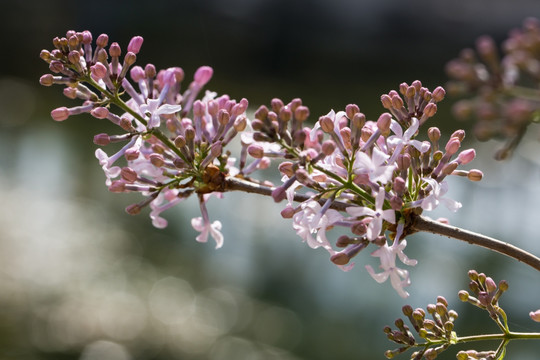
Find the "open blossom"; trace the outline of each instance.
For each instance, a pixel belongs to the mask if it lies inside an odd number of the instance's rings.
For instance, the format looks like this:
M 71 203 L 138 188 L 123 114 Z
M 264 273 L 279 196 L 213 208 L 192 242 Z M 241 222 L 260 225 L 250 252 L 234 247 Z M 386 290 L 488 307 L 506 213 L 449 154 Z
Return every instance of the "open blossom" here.
M 395 211 L 391 209 L 383 210 L 383 207 L 385 195 L 385 191 L 383 187 L 380 187 L 375 199 L 375 209 L 371 209 L 366 207 L 347 207 L 346 211 L 349 214 L 356 217 L 370 217 L 371 220 L 367 228 L 366 237 L 371 241 L 375 240 L 379 235 L 381 233 L 383 220 L 385 220 L 393 224 L 395 223 Z
M 293 216 L 293 227 L 298 235 L 312 248 L 324 247 L 326 249 L 330 249 L 331 247 L 329 242 L 326 237 L 326 228 L 330 226 L 335 222 L 340 220 L 344 217 L 340 213 L 332 209 L 328 210 L 323 214 L 321 212 L 322 206 L 316 201 L 313 200 L 302 203 L 301 207 L 303 211 L 300 211 Z M 316 237 L 312 236 L 316 233 Z
M 392 245 L 390 246 L 386 243 L 371 254 L 372 256 L 380 258 L 380 267 L 383 271 L 379 273 L 375 273 L 374 269 L 369 265 L 365 266 L 369 274 L 379 283 L 385 282 L 389 277 L 393 287 L 401 297 L 405 298 L 409 296 L 408 292 L 404 290 L 404 287 L 410 285 L 409 271 L 396 267 L 396 256 L 406 265 L 413 266 L 417 264 L 417 260 L 409 259 L 403 252 L 407 244 L 406 240 L 404 239 L 400 241 L 402 226 L 398 226 L 398 231 Z
M 140 111 L 144 114 L 149 116 L 148 124 L 148 128 L 154 128 L 160 126 L 160 116 L 162 115 L 173 114 L 180 111 L 182 107 L 180 105 L 162 104 L 160 106 L 161 100 L 159 99 L 148 99 L 146 104 L 142 104 L 140 107 Z
M 438 182 L 435 179 L 425 178 L 423 180 L 429 184 L 431 188 L 431 193 L 422 200 L 421 207 L 425 210 L 431 211 L 436 208 L 441 202 L 450 210 L 454 212 L 461 208 L 462 204 L 456 201 L 449 198 L 444 197 L 444 196 L 448 190 L 448 186 L 446 181 Z
M 411 125 L 404 134 L 401 126 L 396 120 L 392 120 L 390 126 L 391 130 L 395 133 L 395 135 L 389 136 L 387 140 L 389 146 L 395 148 L 391 158 L 388 162 L 393 163 L 402 150 L 406 145 L 410 145 L 416 148 L 421 153 L 425 153 L 430 147 L 429 143 L 424 141 L 424 142 L 412 139 L 415 135 L 418 130 L 419 126 L 419 122 L 417 118 L 413 117 Z
M 391 157 L 376 147 L 374 147 L 371 156 L 362 151 L 358 151 L 355 155 L 355 159 L 353 167 L 354 173 L 362 177 L 367 177 L 371 182 L 385 184 L 391 179 L 395 166 L 393 165 L 388 165 L 386 161 Z

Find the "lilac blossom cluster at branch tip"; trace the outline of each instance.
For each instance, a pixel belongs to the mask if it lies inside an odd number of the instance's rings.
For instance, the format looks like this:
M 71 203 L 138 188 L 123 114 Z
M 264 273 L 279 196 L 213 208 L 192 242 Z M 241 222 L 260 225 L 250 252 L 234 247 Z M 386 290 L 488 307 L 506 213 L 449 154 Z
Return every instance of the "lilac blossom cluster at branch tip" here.
M 126 207 L 127 213 L 134 214 L 149 206 L 152 224 L 160 229 L 168 225 L 162 213 L 195 194 L 199 201 L 201 216 L 191 220 L 192 227 L 201 234 L 195 238 L 202 243 L 213 237 L 217 248 L 223 245 L 220 220 L 211 221 L 206 205 L 211 196 L 222 197 L 224 192 L 235 190 L 228 187 L 227 179 L 234 178 L 272 188 L 272 196 L 276 202 L 287 200 L 281 216 L 291 219 L 293 230 L 312 248 L 323 248 L 329 252 L 331 261 L 346 271 L 354 265 L 350 261 L 367 246 L 376 247 L 372 254 L 380 260 L 380 273 L 367 264 L 367 271 L 380 283 L 389 278 L 400 296 L 409 296 L 403 288 L 410 284 L 409 272 L 396 266 L 396 255 L 406 266 L 417 264 L 405 255 L 406 236 L 413 232 L 413 218 L 442 204 L 452 211 L 458 210 L 462 204 L 447 197 L 449 175 L 460 176 L 476 182 L 482 178 L 482 171 L 460 169 L 475 158 L 475 149 L 460 150 L 466 132 L 458 129 L 445 140 L 437 127 L 431 127 L 425 132 L 421 128 L 437 111 L 437 103 L 443 100 L 446 91 L 440 86 L 430 91 L 419 81 L 401 84 L 398 91 L 391 91 L 380 98 L 385 110 L 375 121 L 368 120 L 357 105 L 351 104 L 341 111 L 330 111 L 309 127 L 309 110 L 299 98 L 286 103 L 275 97 L 269 107 L 260 105 L 251 121 L 246 116 L 248 100 L 237 101 L 211 91 L 201 92 L 213 75 L 213 69 L 205 65 L 197 70 L 192 81 L 183 88 L 184 72 L 179 66 L 158 71 L 151 63 L 143 67 L 134 65 L 144 39 L 138 36 L 132 39 L 123 58 L 118 43 L 108 44 L 108 35 L 100 35 L 92 46 L 92 33 L 69 31 L 65 37 L 53 39 L 54 49 L 41 51 L 41 58 L 47 62 L 53 74 L 42 75 L 41 85 L 65 85 L 64 94 L 69 98 L 82 100 L 82 106 L 60 107 L 50 112 L 54 120 L 62 121 L 73 115 L 87 113 L 96 118 L 111 121 L 121 129 L 120 135 L 99 134 L 94 137 L 95 144 L 102 146 L 117 142 L 125 144 L 112 155 L 98 148 L 95 154 L 105 174 L 106 184 L 111 192 L 140 192 L 144 200 Z M 283 183 L 275 187 L 269 182 L 254 181 L 251 174 L 268 168 L 272 161 L 278 161 Z M 329 239 L 329 232 L 339 227 L 347 232 L 336 240 Z M 229 145 L 234 142 L 239 143 L 240 153 L 233 157 Z M 306 194 L 307 200 L 297 203 L 294 199 L 296 194 Z M 336 203 L 345 204 L 345 211 L 334 209 Z

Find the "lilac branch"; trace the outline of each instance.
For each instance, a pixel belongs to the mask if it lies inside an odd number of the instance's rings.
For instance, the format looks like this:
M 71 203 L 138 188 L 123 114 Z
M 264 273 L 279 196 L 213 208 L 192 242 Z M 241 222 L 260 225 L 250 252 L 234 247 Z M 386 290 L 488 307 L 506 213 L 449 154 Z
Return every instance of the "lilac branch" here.
M 419 231 L 423 231 L 460 240 L 492 250 L 510 257 L 516 260 L 524 263 L 539 271 L 540 271 L 540 258 L 511 244 L 480 234 L 453 226 L 441 223 L 422 216 L 417 216 L 412 226 L 413 229 Z
M 453 226 L 441 223 L 422 216 L 416 216 L 412 225 L 411 230 L 416 231 L 423 231 L 464 241 L 474 245 L 480 246 L 508 256 L 520 262 L 522 262 L 540 271 L 540 258 L 530 253 L 511 244 L 480 234 Z M 249 193 L 254 193 L 271 197 L 272 191 L 276 188 L 270 187 L 247 180 L 229 177 L 225 179 L 224 191 L 241 191 Z M 336 210 L 343 211 L 351 205 L 338 201 L 334 201 L 330 207 Z M 298 202 L 302 202 L 311 198 L 307 195 L 303 194 L 295 194 L 294 200 Z M 322 204 L 326 201 L 323 199 L 318 201 Z

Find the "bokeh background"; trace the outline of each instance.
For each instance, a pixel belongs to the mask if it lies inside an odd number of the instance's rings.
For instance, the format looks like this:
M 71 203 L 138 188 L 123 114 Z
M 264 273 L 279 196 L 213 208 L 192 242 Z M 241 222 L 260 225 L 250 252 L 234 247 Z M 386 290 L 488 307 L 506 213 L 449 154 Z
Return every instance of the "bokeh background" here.
M 0 62 L 0 359 L 34 360 L 227 359 L 380 359 L 393 344 L 386 340 L 381 328 L 392 323 L 405 303 L 422 308 L 442 294 L 461 315 L 456 326 L 461 335 L 498 330 L 481 310 L 459 303 L 456 292 L 467 287 L 466 270 L 473 268 L 510 282 L 510 290 L 502 300 L 514 331 L 540 331 L 539 325 L 528 318 L 528 312 L 540 308 L 540 277 L 534 270 L 496 254 L 435 235 L 419 234 L 409 237 L 408 255 L 420 261 L 411 271 L 410 299 L 400 299 L 388 283 L 377 285 L 364 270 L 364 264 L 377 265 L 367 252 L 359 255 L 354 269 L 345 274 L 329 262 L 326 251 L 315 251 L 302 243 L 279 213 L 281 206 L 268 199 L 234 193 L 209 203 L 210 217 L 223 221 L 226 240 L 223 249 L 215 250 L 212 244 L 198 244 L 189 220 L 198 214 L 196 198 L 167 213 L 170 225 L 166 230 L 154 229 L 146 213 L 131 218 L 122 209 L 139 198 L 108 193 L 91 138 L 98 132 L 116 132 L 111 125 L 83 115 L 60 124 L 50 120 L 50 109 L 75 103 L 61 96 L 61 88 L 40 88 L 38 78 L 49 69 L 38 57 L 41 48 L 52 48 L 51 40 L 71 29 L 105 33 L 124 47 L 134 34 L 146 38 L 137 63 L 184 67 L 188 78 L 199 65 L 212 65 L 216 73 L 208 88 L 237 98 L 247 97 L 252 105 L 268 104 L 274 96 L 287 101 L 300 96 L 311 109 L 312 119 L 354 102 L 373 120 L 383 111 L 378 98 L 401 83 L 420 79 L 429 89 L 445 83 L 444 64 L 481 35 L 490 34 L 499 42 L 527 16 L 540 16 L 540 2 L 533 0 L 463 0 L 445 1 L 263 0 L 91 1 L 3 1 L 0 22 L 2 53 Z M 447 216 L 453 224 L 491 235 L 540 254 L 538 229 L 540 194 L 540 148 L 533 132 L 511 160 L 500 164 L 491 159 L 498 143 L 470 143 L 479 155 L 473 166 L 484 171 L 486 180 L 472 184 L 452 178 L 450 195 L 464 205 L 456 215 L 440 208 L 432 217 Z M 508 359 L 539 359 L 539 342 L 511 343 Z M 454 121 L 450 113 L 451 100 L 445 100 L 432 124 L 448 131 L 471 125 Z M 474 344 L 477 349 L 495 348 L 496 344 Z M 453 359 L 456 350 L 451 350 L 441 359 Z

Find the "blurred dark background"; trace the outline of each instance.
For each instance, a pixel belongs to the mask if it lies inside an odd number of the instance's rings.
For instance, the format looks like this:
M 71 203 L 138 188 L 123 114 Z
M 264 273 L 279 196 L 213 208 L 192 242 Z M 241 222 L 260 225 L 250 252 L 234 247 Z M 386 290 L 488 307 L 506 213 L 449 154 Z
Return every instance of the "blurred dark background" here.
M 52 38 L 72 29 L 104 33 L 124 47 L 135 34 L 146 38 L 137 63 L 153 63 L 159 68 L 181 65 L 189 79 L 199 65 L 210 65 L 216 70 L 208 89 L 239 99 L 246 96 L 254 108 L 278 96 L 286 102 L 300 96 L 311 109 L 312 121 L 332 109 L 339 110 L 349 103 L 357 103 L 369 119 L 376 119 L 383 110 L 378 97 L 401 84 L 419 79 L 430 89 L 445 83 L 444 64 L 485 33 L 500 41 L 527 16 L 540 16 L 540 2 L 531 0 L 383 1 L 266 0 L 94 1 L 38 1 L 4 2 L 0 16 L 0 35 L 3 47 L 0 70 L 0 322 L 0 359 L 158 359 L 379 359 L 393 344 L 386 340 L 381 328 L 394 322 L 405 302 L 419 308 L 435 301 L 436 295 L 444 295 L 461 316 L 457 323 L 462 335 L 499 331 L 482 312 L 458 302 L 455 292 L 467 286 L 466 270 L 473 268 L 510 281 L 511 290 L 503 302 L 515 331 L 539 330 L 526 314 L 540 307 L 540 282 L 537 274 L 523 265 L 469 245 L 431 235 L 415 235 L 409 239 L 409 257 L 419 259 L 419 265 L 411 269 L 412 284 L 408 301 L 400 299 L 389 284 L 377 285 L 363 269 L 364 264 L 377 264 L 367 253 L 360 255 L 354 270 L 344 274 L 329 262 L 326 252 L 310 250 L 279 215 L 281 207 L 270 200 L 232 194 L 210 203 L 210 216 L 223 222 L 226 246 L 215 251 L 212 244 L 197 244 L 189 220 L 199 212 L 194 198 L 166 214 L 170 224 L 166 230 L 154 229 L 146 213 L 131 218 L 122 209 L 139 198 L 110 194 L 94 155 L 93 134 L 116 129 L 88 116 L 79 116 L 59 125 L 48 116 L 52 108 L 77 105 L 61 95 L 61 88 L 40 88 L 37 79 L 49 69 L 39 58 L 40 49 L 52 49 Z M 445 216 L 454 224 L 482 232 L 540 253 L 537 230 L 540 175 L 536 141 L 525 142 L 514 158 L 503 165 L 490 159 L 496 144 L 478 144 L 479 157 L 473 166 L 484 170 L 487 178 L 480 184 L 467 184 L 460 178 L 451 182 L 451 196 L 465 205 L 457 215 L 442 209 L 432 217 Z M 470 125 L 456 122 L 450 115 L 451 100 L 444 101 L 433 124 L 449 131 Z M 539 344 L 510 344 L 508 359 L 538 359 Z M 439 358 L 453 359 L 456 350 L 451 350 Z

